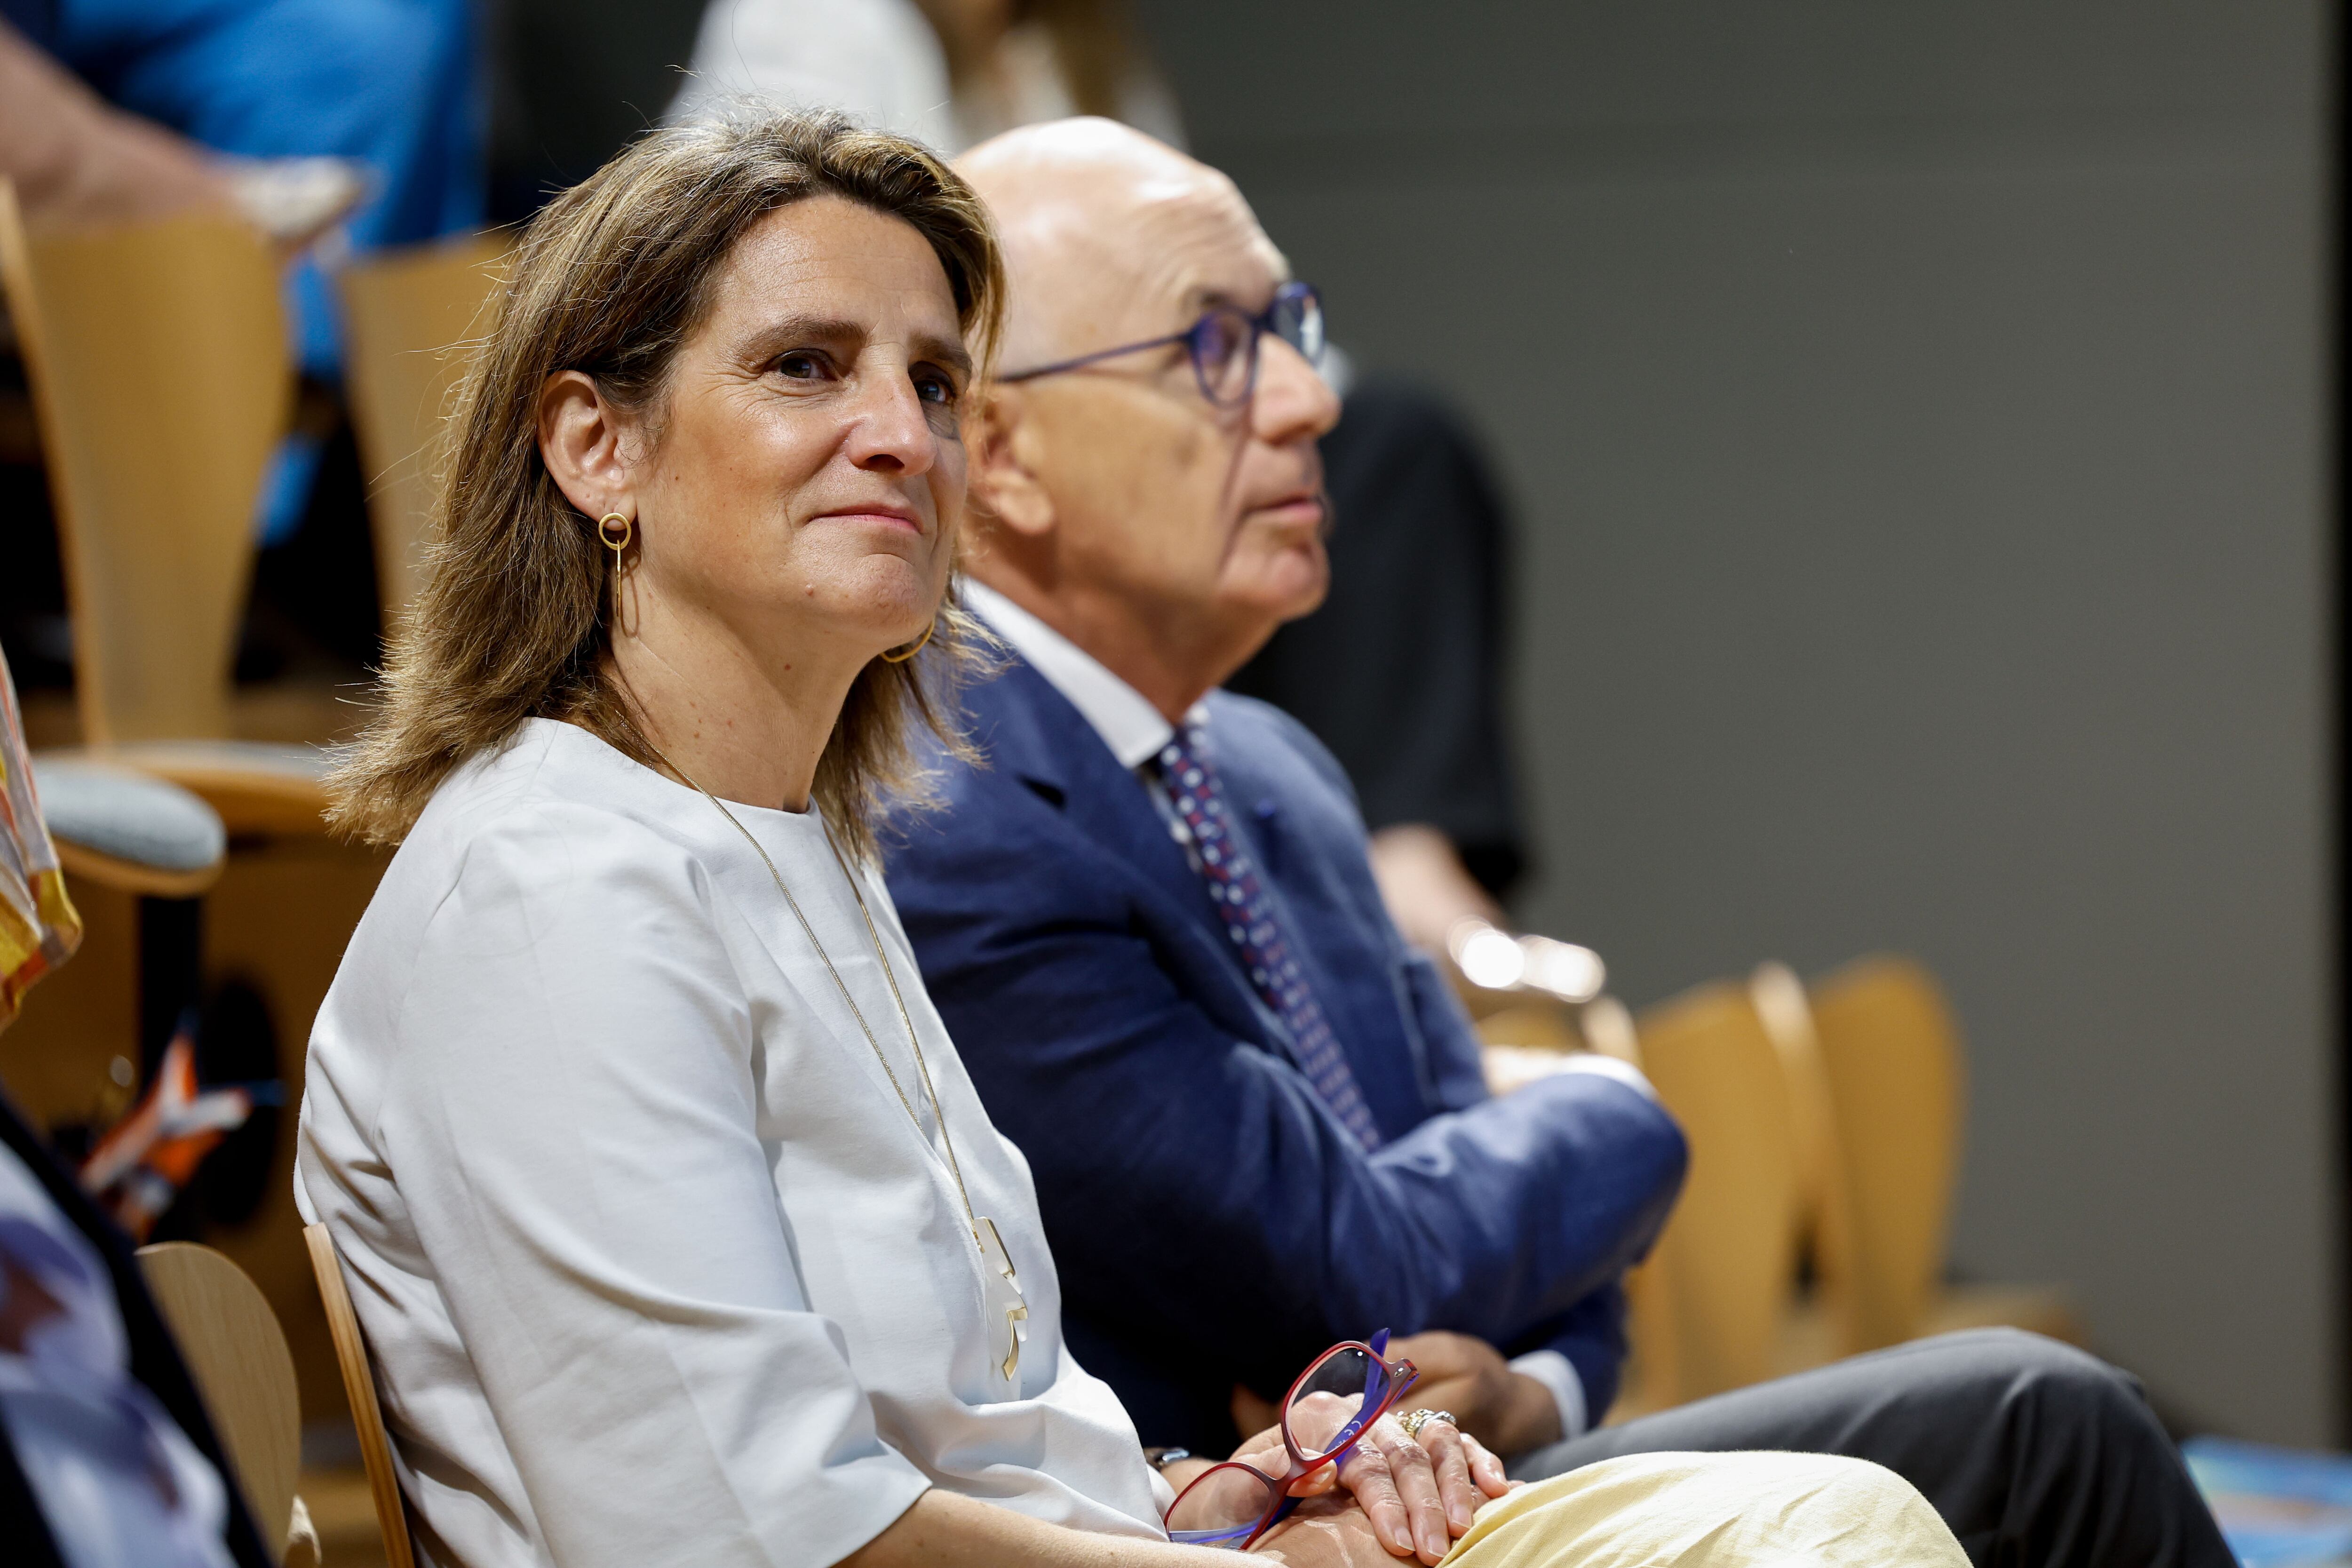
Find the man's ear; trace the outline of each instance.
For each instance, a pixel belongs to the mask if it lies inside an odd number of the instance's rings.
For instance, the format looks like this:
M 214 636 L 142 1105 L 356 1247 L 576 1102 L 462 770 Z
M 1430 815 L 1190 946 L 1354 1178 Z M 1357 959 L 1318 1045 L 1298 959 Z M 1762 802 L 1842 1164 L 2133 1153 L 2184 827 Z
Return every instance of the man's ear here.
M 538 444 L 544 465 L 564 496 L 585 516 L 595 520 L 616 511 L 635 521 L 635 469 L 619 412 L 604 400 L 594 380 L 582 372 L 568 369 L 549 377 L 540 391 L 537 423 Z
M 1018 535 L 1034 538 L 1050 533 L 1057 519 L 1052 497 L 1041 478 L 1045 437 L 1038 421 L 1032 417 L 1033 402 L 1018 386 L 992 386 L 968 432 L 969 492 L 971 505 L 994 526 Z

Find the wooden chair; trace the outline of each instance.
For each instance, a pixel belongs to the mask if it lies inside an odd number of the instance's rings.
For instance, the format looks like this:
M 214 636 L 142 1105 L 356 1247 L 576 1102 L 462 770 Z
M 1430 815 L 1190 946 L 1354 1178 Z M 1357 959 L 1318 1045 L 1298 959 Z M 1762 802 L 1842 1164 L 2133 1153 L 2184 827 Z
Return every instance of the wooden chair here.
M 323 1223 L 306 1226 L 303 1235 L 324 1308 L 357 1433 L 382 1536 L 387 1568 L 415 1568 L 415 1556 L 405 1507 L 376 1392 L 365 1339 L 351 1302 L 334 1241 Z
M 1778 1373 L 1780 1341 L 1792 1298 L 1801 1180 L 1797 1135 L 1788 1090 L 1776 1051 L 1743 988 L 1717 982 L 1650 1009 L 1637 1020 L 1641 1065 L 1689 1139 L 1690 1166 L 1684 1191 L 1632 1296 L 1643 1406 L 1664 1407 L 1763 1380 Z
M 1849 967 L 1822 984 L 1810 997 L 1810 1032 L 1815 1039 L 1835 1135 L 1829 1161 L 1846 1231 L 1843 1258 L 1824 1260 L 1823 1278 L 1843 1326 L 1843 1347 L 1850 1352 L 1899 1343 L 1919 1333 L 1941 1279 L 1966 1117 L 1964 1073 L 1956 1030 L 1935 984 L 1916 964 L 1899 959 L 1874 959 Z
M 219 1437 L 240 1489 L 270 1550 L 288 1564 L 318 1563 L 318 1543 L 296 1491 L 300 1460 L 299 1405 L 293 1363 L 278 1322 L 258 1288 L 233 1261 L 207 1247 L 172 1241 L 141 1248 L 138 1256 L 150 1292 L 179 1348 Z
M 1857 961 L 1809 988 L 1797 987 L 1792 975 L 1759 973 L 1759 986 L 1778 997 L 1762 1009 L 1801 1079 L 1814 1081 L 1827 1123 L 1816 1132 L 1820 1226 L 1816 1253 L 1837 1354 L 1853 1354 L 1958 1327 L 2020 1326 L 2080 1342 L 2083 1329 L 2060 1292 L 2037 1287 L 1947 1287 L 1944 1273 L 1967 1115 L 1965 1048 L 1951 1010 L 1933 975 L 1911 959 L 1879 955 Z
M 490 325 L 491 302 L 503 277 L 504 244 L 492 237 L 477 237 L 378 255 L 345 268 L 340 279 L 347 321 L 347 385 L 362 460 L 371 480 L 369 498 L 381 598 L 388 629 L 423 585 L 424 549 L 437 494 L 443 424 L 473 349 Z
M 85 747 L 185 786 L 215 807 L 232 832 L 319 832 L 324 754 L 320 749 L 230 741 L 231 664 L 255 552 L 256 510 L 268 459 L 291 415 L 293 385 L 275 257 L 259 233 L 231 216 L 194 216 L 133 226 L 76 232 L 27 230 L 9 185 L 0 181 L 0 275 L 30 380 L 62 542 L 75 645 L 76 691 Z
M 1852 1320 L 1853 1226 L 1826 1069 L 1802 981 L 1784 963 L 1767 962 L 1751 973 L 1748 987 L 1750 1001 L 1774 1046 L 1787 1085 L 1798 1149 L 1798 1252 L 1811 1264 L 1816 1289 L 1795 1306 L 1784 1337 L 1780 1358 L 1783 1372 L 1820 1365 L 1851 1352 L 1857 1337 Z

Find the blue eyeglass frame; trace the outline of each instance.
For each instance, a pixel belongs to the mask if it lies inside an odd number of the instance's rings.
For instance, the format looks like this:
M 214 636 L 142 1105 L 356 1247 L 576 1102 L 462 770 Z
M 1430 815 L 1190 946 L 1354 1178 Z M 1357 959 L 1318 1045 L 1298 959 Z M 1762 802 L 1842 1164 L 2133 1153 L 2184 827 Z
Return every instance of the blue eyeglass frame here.
M 1110 348 L 1065 361 L 996 376 L 1000 383 L 1017 383 L 1076 370 L 1110 359 L 1181 342 L 1186 346 L 1201 393 L 1214 407 L 1232 408 L 1246 405 L 1255 395 L 1263 337 L 1271 332 L 1300 353 L 1311 365 L 1319 367 L 1327 340 L 1319 290 L 1310 284 L 1296 280 L 1278 286 L 1266 310 L 1254 316 L 1234 306 L 1212 307 L 1184 331 Z M 1209 334 L 1219 321 L 1245 322 L 1248 330 L 1247 373 L 1238 394 L 1221 398 L 1212 385 Z M 1295 324 L 1295 332 L 1283 330 L 1286 321 Z

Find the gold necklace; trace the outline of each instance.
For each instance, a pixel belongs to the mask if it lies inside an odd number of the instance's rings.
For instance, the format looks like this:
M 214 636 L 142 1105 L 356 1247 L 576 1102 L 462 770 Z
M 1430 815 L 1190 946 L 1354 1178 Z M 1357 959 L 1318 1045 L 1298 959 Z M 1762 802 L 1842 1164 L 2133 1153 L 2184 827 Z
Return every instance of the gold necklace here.
M 1000 1364 L 1001 1373 L 1010 1382 L 1017 1371 L 1029 1313 L 1013 1265 L 993 1221 L 974 1212 L 953 1147 L 952 1138 L 909 1013 L 857 880 L 821 813 L 818 820 L 827 844 L 856 900 L 907 1034 L 921 1082 L 941 1133 L 947 1162 L 983 1266 L 983 1276 L 1003 1282 L 989 1288 L 1008 1323 L 1008 1352 Z M 667 769 L 706 798 L 753 848 L 836 986 L 919 1137 L 928 1142 L 917 1112 L 846 983 L 763 846 L 726 805 L 648 742 L 647 746 Z

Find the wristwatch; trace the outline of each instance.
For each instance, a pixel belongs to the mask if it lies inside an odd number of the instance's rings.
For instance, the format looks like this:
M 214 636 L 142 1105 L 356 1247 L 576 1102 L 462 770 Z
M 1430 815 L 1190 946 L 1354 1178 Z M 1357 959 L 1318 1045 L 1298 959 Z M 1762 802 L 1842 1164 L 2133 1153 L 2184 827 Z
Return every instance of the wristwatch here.
M 1180 1447 L 1153 1447 L 1144 1448 L 1143 1453 L 1147 1462 L 1156 1470 L 1163 1470 L 1171 1463 L 1193 1458 L 1190 1450 Z

